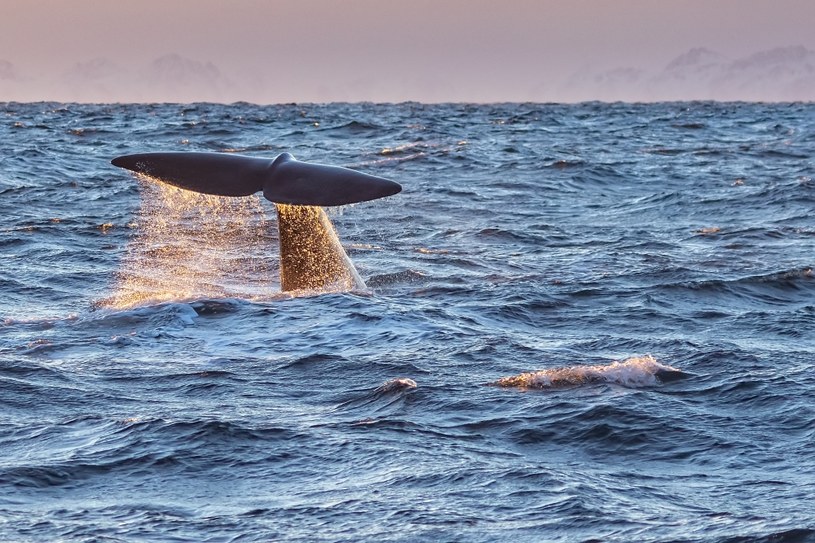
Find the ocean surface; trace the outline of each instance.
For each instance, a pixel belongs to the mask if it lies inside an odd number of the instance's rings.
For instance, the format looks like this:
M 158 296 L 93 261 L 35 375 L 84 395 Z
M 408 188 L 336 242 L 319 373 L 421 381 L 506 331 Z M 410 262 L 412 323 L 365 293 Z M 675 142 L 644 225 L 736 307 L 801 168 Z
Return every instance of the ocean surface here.
M 0 542 L 484 541 L 785 543 L 815 541 L 815 104 L 675 103 L 649 104 L 551 104 L 101 105 L 4 103 L 0 127 Z M 275 207 L 261 198 L 216 198 L 170 189 L 109 165 L 117 155 L 153 151 L 214 151 L 273 157 L 286 150 L 303 160 L 346 166 L 401 182 L 402 194 L 329 211 L 339 237 L 367 287 L 344 292 L 280 293 Z

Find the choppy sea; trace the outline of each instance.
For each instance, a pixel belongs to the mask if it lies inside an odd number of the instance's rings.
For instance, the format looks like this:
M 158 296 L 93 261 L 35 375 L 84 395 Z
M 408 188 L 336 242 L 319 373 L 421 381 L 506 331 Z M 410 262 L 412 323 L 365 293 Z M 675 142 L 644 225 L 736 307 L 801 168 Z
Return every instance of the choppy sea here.
M 698 103 L 644 104 L 424 104 L 156 105 L 0 104 L 0 540 L 25 542 L 476 541 L 793 543 L 815 540 L 815 104 Z M 149 151 L 216 151 L 268 157 L 287 151 L 304 160 L 346 166 L 401 182 L 401 195 L 328 211 L 343 245 L 368 287 L 347 292 L 292 294 L 279 292 L 275 209 L 262 198 L 225 199 L 174 192 L 109 165 L 114 156 Z

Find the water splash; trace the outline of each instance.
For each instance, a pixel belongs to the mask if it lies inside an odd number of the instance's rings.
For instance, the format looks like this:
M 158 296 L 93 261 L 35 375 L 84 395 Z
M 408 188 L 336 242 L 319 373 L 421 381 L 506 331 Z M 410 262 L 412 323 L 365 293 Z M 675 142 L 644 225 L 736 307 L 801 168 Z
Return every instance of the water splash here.
M 269 297 L 278 290 L 275 282 L 276 256 L 270 248 L 274 246 L 276 229 L 270 226 L 258 197 L 234 198 L 211 196 L 180 189 L 139 176 L 142 198 L 135 226 L 137 233 L 130 241 L 120 267 L 114 293 L 98 305 L 119 309 L 152 303 L 193 299 L 231 297 L 255 299 Z
M 277 205 L 278 229 L 268 220 L 261 200 L 256 197 L 233 198 L 208 195 L 176 188 L 138 175 L 142 194 L 141 205 L 135 225 L 137 233 L 130 242 L 120 268 L 114 294 L 97 304 L 102 307 L 121 309 L 162 302 L 231 297 L 257 300 L 279 297 L 280 288 L 294 295 L 307 295 L 365 289 L 365 284 L 347 255 L 326 212 L 321 207 Z M 280 265 L 273 248 L 279 239 Z
M 553 368 L 540 371 L 523 373 L 513 376 L 503 377 L 492 384 L 501 387 L 544 389 L 576 386 L 592 383 L 612 383 L 631 388 L 637 388 L 657 385 L 666 380 L 670 380 L 683 373 L 679 370 L 659 362 L 651 355 L 629 358 L 621 362 L 616 361 L 607 365 L 594 365 Z

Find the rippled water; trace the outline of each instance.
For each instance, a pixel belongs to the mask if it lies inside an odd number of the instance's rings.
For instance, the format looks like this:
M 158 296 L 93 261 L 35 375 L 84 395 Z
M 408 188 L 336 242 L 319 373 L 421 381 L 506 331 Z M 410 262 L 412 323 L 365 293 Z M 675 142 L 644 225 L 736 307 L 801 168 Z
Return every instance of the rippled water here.
M 19 541 L 815 541 L 815 375 L 815 224 L 815 104 L 672 103 L 552 105 L 128 105 L 4 104 L 0 132 L 0 540 Z M 189 194 L 162 208 L 163 189 L 108 164 L 118 154 L 166 150 L 223 151 L 270 157 L 287 150 L 302 160 L 344 165 L 401 182 L 405 190 L 394 197 L 329 212 L 368 290 L 306 296 L 279 293 L 275 211 L 265 199 L 214 201 Z

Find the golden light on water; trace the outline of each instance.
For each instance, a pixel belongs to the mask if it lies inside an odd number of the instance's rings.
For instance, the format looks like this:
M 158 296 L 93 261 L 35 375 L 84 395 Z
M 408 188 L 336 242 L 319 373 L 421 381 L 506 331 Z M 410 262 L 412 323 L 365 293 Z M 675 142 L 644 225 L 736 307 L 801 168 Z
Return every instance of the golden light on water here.
M 250 298 L 265 297 L 277 292 L 276 228 L 267 219 L 261 202 L 257 197 L 239 198 L 220 197 L 201 194 L 140 178 L 142 199 L 135 225 L 136 234 L 130 241 L 120 266 L 114 293 L 102 305 L 115 308 L 126 308 L 144 304 L 191 299 L 231 297 Z
M 281 271 L 281 285 L 284 291 L 303 291 L 342 292 L 366 287 L 341 245 L 333 225 L 324 210 L 319 207 L 276 204 L 279 228 Z
M 267 217 L 263 202 L 257 196 L 236 198 L 212 196 L 180 189 L 139 176 L 142 195 L 138 217 L 134 225 L 136 233 L 130 241 L 121 264 L 113 295 L 100 302 L 101 306 L 120 309 L 159 302 L 214 298 L 268 299 L 280 296 L 280 289 L 300 294 L 347 291 L 366 287 L 344 250 L 325 211 L 321 207 L 276 205 L 277 225 Z
M 601 382 L 613 383 L 631 387 L 650 386 L 657 384 L 660 378 L 660 374 L 680 372 L 675 368 L 661 363 L 650 355 L 632 357 L 620 362 L 616 361 L 606 365 L 591 365 L 560 367 L 531 372 L 527 372 L 499 379 L 492 384 L 500 387 L 529 388 L 539 389 L 565 387 Z

